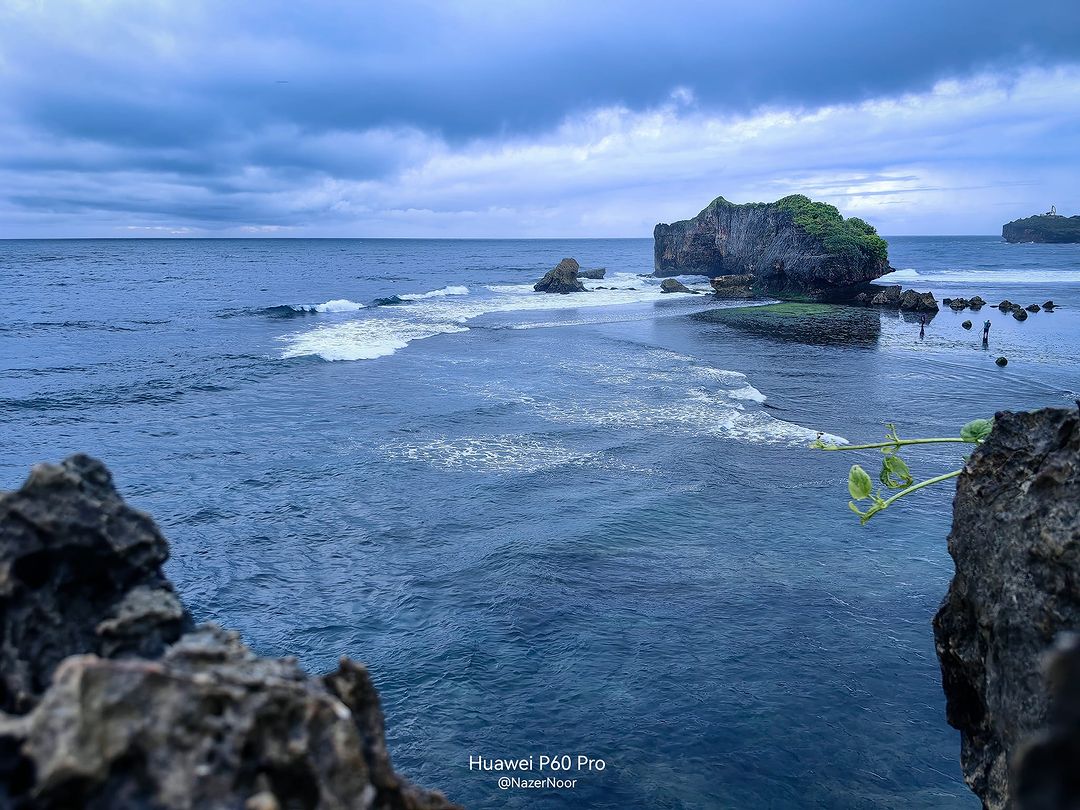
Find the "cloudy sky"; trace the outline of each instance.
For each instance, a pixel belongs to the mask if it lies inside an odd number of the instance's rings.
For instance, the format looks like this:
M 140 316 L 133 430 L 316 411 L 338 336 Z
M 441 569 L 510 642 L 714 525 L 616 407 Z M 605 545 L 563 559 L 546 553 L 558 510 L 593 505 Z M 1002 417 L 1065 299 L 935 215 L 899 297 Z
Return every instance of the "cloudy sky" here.
M 872 221 L 884 234 L 995 233 L 1005 221 L 1049 208 L 1080 214 L 1080 3 L 1075 0 L 895 0 L 619 1 L 281 0 L 0 0 L 0 237 L 75 236 L 650 236 L 654 223 L 690 217 L 718 194 L 738 202 L 768 200 L 799 191 Z

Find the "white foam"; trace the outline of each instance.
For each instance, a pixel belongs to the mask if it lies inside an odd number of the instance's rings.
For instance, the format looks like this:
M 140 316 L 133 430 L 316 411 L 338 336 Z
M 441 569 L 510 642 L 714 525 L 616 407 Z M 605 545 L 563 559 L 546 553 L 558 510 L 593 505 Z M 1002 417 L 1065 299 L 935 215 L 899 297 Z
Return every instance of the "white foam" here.
M 453 285 L 424 293 L 404 294 L 401 298 L 417 302 L 395 318 L 381 318 L 377 308 L 368 308 L 345 299 L 327 302 L 316 307 L 319 312 L 338 312 L 362 310 L 373 313 L 368 318 L 347 324 L 314 327 L 310 332 L 290 334 L 282 338 L 288 345 L 282 357 L 314 354 L 328 360 L 359 360 L 380 357 L 404 347 L 409 342 L 438 334 L 465 331 L 463 324 L 480 316 L 520 312 L 563 311 L 647 304 L 661 301 L 690 299 L 715 306 L 714 300 L 696 296 L 665 294 L 660 291 L 658 279 L 643 278 L 629 273 L 618 273 L 606 282 L 589 280 L 586 293 L 563 295 L 535 292 L 532 284 L 494 285 L 485 288 L 491 295 L 473 297 L 464 285 Z M 599 290 L 594 287 L 611 285 L 620 288 Z
M 404 348 L 412 341 L 444 334 L 468 331 L 467 327 L 449 323 L 437 323 L 410 321 L 397 318 L 369 318 L 336 325 L 322 325 L 308 331 L 283 336 L 281 340 L 287 344 L 281 356 L 287 358 L 314 355 L 328 361 L 348 361 L 374 359 L 392 354 L 396 351 Z
M 766 397 L 740 372 L 703 366 L 694 358 L 667 350 L 644 348 L 598 350 L 566 371 L 570 374 L 589 378 L 589 385 L 574 385 L 558 390 L 523 390 L 495 380 L 476 388 L 477 392 L 499 402 L 516 402 L 545 420 L 574 427 L 604 427 L 616 431 L 628 429 L 679 433 L 697 437 L 805 447 L 817 437 L 819 431 L 777 418 L 758 407 Z M 838 444 L 847 443 L 842 437 L 825 433 L 823 440 Z M 650 392 L 646 398 L 640 394 L 644 389 Z
M 451 438 L 442 437 L 420 443 L 398 442 L 385 444 L 380 448 L 386 457 L 395 460 L 423 462 L 439 468 L 504 472 L 508 471 L 529 472 L 554 468 L 568 464 L 581 464 L 589 461 L 594 454 L 582 454 L 557 442 L 547 442 L 524 436 L 503 435 L 499 436 Z
M 730 391 L 727 395 L 733 399 L 751 401 L 758 403 L 762 403 L 766 401 L 766 396 L 753 386 L 748 384 L 744 387 Z
M 450 296 L 460 296 L 469 294 L 469 288 L 463 285 L 452 285 L 443 288 L 422 293 L 415 293 L 403 294 L 398 297 L 404 300 L 420 300 Z
M 1053 270 L 1034 270 L 1012 269 L 994 270 L 954 269 L 925 271 L 921 272 L 908 268 L 895 271 L 879 278 L 875 283 L 884 284 L 907 281 L 916 281 L 920 283 L 1005 285 L 1028 284 L 1052 285 L 1059 284 L 1080 284 L 1080 272 L 1071 269 Z
M 335 299 L 315 306 L 311 308 L 318 312 L 331 313 L 357 311 L 366 308 L 364 304 L 357 303 L 347 299 Z

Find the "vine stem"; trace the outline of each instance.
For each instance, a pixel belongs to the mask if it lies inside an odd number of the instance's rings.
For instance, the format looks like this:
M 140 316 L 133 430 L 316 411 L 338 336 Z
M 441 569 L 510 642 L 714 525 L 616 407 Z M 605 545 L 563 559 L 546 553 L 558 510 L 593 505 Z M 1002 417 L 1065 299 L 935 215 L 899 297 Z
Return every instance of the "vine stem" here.
M 909 487 L 897 493 L 884 501 L 879 509 L 884 509 L 900 498 L 924 487 L 950 479 L 959 476 L 962 471 L 959 469 L 954 471 L 931 478 Z
M 828 451 L 840 451 L 881 448 L 886 447 L 895 447 L 911 445 L 938 443 L 979 443 L 960 438 L 926 438 L 922 439 L 913 439 L 889 441 L 877 443 L 857 445 L 829 445 L 813 448 Z

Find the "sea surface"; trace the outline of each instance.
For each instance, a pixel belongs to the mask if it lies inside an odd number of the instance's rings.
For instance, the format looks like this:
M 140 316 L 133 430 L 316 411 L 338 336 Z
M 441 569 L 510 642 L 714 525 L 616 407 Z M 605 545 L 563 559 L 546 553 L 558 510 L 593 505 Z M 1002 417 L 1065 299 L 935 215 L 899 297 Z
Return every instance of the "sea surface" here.
M 1062 305 L 1020 323 L 994 309 L 936 315 L 920 337 L 918 320 L 869 309 L 791 306 L 750 309 L 705 295 L 664 295 L 651 278 L 652 240 L 409 241 L 405 240 L 0 241 L 0 489 L 17 487 L 33 463 L 84 450 L 107 461 L 125 498 L 155 516 L 173 546 L 167 571 L 196 617 L 235 628 L 262 655 L 297 655 L 312 672 L 330 670 L 343 653 L 368 664 L 384 701 L 393 761 L 406 775 L 471 807 L 834 808 L 977 808 L 959 773 L 959 735 L 947 726 L 930 623 L 953 570 L 946 549 L 952 487 L 927 488 L 861 526 L 847 508 L 846 471 L 853 460 L 873 468 L 874 453 L 824 453 L 806 448 L 819 432 L 854 442 L 877 439 L 892 421 L 903 436 L 951 435 L 966 421 L 1002 410 L 1071 404 L 1080 393 L 1080 245 L 1008 245 L 996 237 L 908 237 L 889 240 L 896 281 L 934 294 Z M 469 759 L 565 754 L 605 760 L 604 771 L 577 773 L 573 790 L 499 790 L 495 774 L 469 771 Z M 530 284 L 566 255 L 608 272 L 585 296 L 533 294 Z M 908 452 L 915 475 L 930 476 L 960 464 L 961 449 Z M 988 347 L 978 339 L 986 318 L 992 321 Z

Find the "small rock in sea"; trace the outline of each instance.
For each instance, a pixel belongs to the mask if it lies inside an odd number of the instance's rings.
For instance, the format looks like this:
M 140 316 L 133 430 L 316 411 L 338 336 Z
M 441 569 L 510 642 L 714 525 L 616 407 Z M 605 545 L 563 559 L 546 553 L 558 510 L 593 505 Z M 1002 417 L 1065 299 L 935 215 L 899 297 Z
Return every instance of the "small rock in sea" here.
M 950 299 L 948 306 L 955 311 L 959 311 L 968 307 L 969 303 L 965 298 L 958 298 L 956 299 Z
M 869 305 L 876 306 L 898 307 L 902 296 L 902 289 L 900 285 L 893 285 L 879 292 L 872 297 Z
M 538 282 L 534 286 L 534 290 L 540 292 L 564 294 L 587 291 L 578 277 L 579 265 L 574 258 L 564 258 L 557 266 L 550 271 Z
M 677 280 L 672 278 L 666 278 L 661 283 L 660 287 L 662 293 L 691 293 L 694 292 Z
M 962 327 L 967 330 L 971 329 L 973 324 L 970 320 L 966 320 L 962 323 Z
M 1015 319 L 1019 321 L 1025 321 L 1028 317 L 1028 312 L 1020 307 L 1018 306 L 1012 310 L 1012 314 Z
M 1055 303 L 1051 300 L 1047 300 L 1049 301 L 1044 302 L 1042 306 L 1044 310 L 1051 311 L 1055 308 Z
M 1039 312 L 1041 308 L 1038 304 L 1032 304 L 1026 307 L 1027 312 L 1035 313 Z
M 603 279 L 606 272 L 606 268 L 595 268 L 591 269 L 581 269 L 578 273 L 579 278 L 584 278 L 592 280 L 596 280 Z
M 980 296 L 976 295 L 968 301 L 969 307 L 973 310 L 978 310 L 982 308 L 987 302 Z
M 953 303 L 952 302 L 953 299 L 949 298 L 944 298 L 940 301 L 944 305 L 949 306 Z
M 1008 363 L 1007 358 L 1003 356 L 999 356 L 995 361 L 996 365 L 1000 367 L 1005 367 Z
M 1006 312 L 1010 311 L 1015 305 L 1007 299 L 1003 299 L 997 306 L 1001 311 Z
M 913 290 L 904 290 L 900 296 L 899 301 L 899 309 L 903 311 L 928 312 L 936 312 L 939 308 L 938 303 L 931 292 L 920 293 Z

